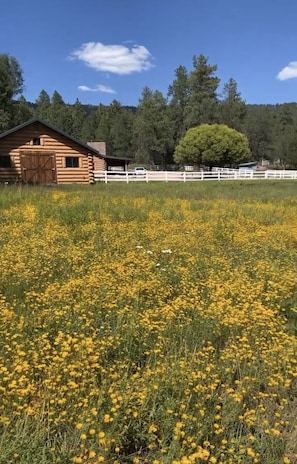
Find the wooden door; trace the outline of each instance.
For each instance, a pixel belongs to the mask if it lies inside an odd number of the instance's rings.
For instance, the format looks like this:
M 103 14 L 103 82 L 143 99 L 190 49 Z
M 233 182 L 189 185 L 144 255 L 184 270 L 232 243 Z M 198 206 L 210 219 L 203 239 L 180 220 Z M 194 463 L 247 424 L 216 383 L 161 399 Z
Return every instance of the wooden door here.
M 56 168 L 55 157 L 54 153 L 45 152 L 39 151 L 35 151 L 31 152 L 21 152 L 21 159 L 22 181 L 26 183 L 43 184 L 47 184 L 56 183 Z

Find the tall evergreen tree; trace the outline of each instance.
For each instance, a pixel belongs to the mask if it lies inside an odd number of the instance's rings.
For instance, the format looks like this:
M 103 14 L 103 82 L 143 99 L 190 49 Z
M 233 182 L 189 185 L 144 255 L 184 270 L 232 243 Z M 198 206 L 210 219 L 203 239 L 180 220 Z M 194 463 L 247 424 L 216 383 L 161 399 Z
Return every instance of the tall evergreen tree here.
M 231 77 L 228 82 L 224 84 L 222 95 L 222 100 L 219 107 L 219 118 L 221 123 L 228 125 L 228 126 L 237 130 L 241 130 L 243 126 L 243 122 L 246 114 L 246 106 L 244 101 L 241 97 L 239 90 L 238 92 L 237 82 Z
M 106 150 L 111 157 L 114 153 L 114 149 L 112 137 L 111 132 L 112 119 L 111 114 L 112 116 L 112 110 L 107 106 L 100 104 L 97 110 L 97 114 L 98 122 L 95 132 L 95 140 L 100 141 L 104 141 L 106 144 Z M 113 103 L 115 107 L 119 104 L 115 101 Z
M 71 134 L 72 125 L 71 110 L 69 105 L 66 105 L 61 95 L 55 90 L 51 99 L 51 104 L 49 110 L 49 119 L 51 124 L 64 131 Z
M 114 101 L 110 106 L 111 114 L 111 119 L 110 136 L 112 140 L 113 150 L 113 154 L 116 156 L 126 156 L 133 157 L 133 127 L 134 117 L 131 111 L 128 110 L 121 106 L 118 102 Z
M 36 104 L 35 115 L 41 119 L 45 121 L 49 122 L 50 116 L 50 107 L 51 103 L 50 101 L 50 97 L 47 92 L 43 89 L 40 93 L 35 103 Z
M 160 164 L 165 169 L 167 164 L 172 162 L 173 153 L 174 147 L 171 122 L 169 116 L 169 112 L 166 98 L 158 91 L 152 92 L 147 86 L 143 90 L 136 115 L 135 125 L 136 147 L 137 147 L 136 158 L 138 162 Z
M 219 78 L 214 75 L 217 70 L 217 66 L 208 64 L 208 58 L 201 54 L 198 57 L 194 55 L 193 60 L 193 69 L 189 75 L 189 97 L 185 121 L 187 129 L 203 123 L 212 123 L 217 121 L 218 117 L 218 101 L 217 90 L 220 82 Z
M 77 98 L 75 103 L 71 108 L 71 117 L 72 121 L 70 134 L 77 138 L 81 139 L 83 134 L 82 130 L 83 128 L 84 123 L 86 119 L 86 112 L 83 107 L 81 103 Z
M 294 161 L 296 149 L 296 132 L 297 124 L 295 124 L 294 118 L 291 106 L 290 104 L 283 104 L 280 106 L 280 110 L 277 116 L 277 126 L 274 132 L 274 143 L 276 156 L 279 160 L 284 168 L 289 164 L 292 164 L 292 160 Z
M 273 132 L 273 119 L 269 107 L 265 106 L 251 106 L 247 108 L 247 114 L 244 126 L 244 131 L 248 138 L 252 154 L 252 158 L 255 160 L 268 159 L 274 159 Z
M 96 110 L 88 114 L 84 120 L 81 131 L 81 139 L 85 141 L 85 142 L 98 140 L 96 138 L 96 130 L 98 126 L 99 122 L 99 118 L 100 116 L 97 108 Z
M 173 135 L 175 143 L 183 136 L 186 130 L 185 119 L 187 106 L 189 101 L 189 78 L 187 70 L 184 66 L 179 66 L 175 71 L 175 79 L 169 87 L 168 92 L 168 96 L 170 99 L 169 105 L 170 109 L 170 117 L 172 122 L 173 130 Z
M 289 143 L 288 150 L 286 154 L 286 158 L 284 159 L 283 160 L 283 167 L 287 167 L 295 169 L 297 168 L 297 125 L 295 124 L 289 139 Z

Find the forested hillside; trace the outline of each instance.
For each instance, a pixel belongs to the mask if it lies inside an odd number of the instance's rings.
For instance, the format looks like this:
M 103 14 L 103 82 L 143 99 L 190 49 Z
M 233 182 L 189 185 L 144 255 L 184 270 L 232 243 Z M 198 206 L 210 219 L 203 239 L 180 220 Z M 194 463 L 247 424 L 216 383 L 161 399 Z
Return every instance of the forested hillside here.
M 106 142 L 108 155 L 127 156 L 135 159 L 136 163 L 166 165 L 173 163 L 173 156 L 175 148 L 188 129 L 204 123 L 223 123 L 247 135 L 253 160 L 267 159 L 279 161 L 281 167 L 297 167 L 297 102 L 275 105 L 249 105 L 240 94 L 237 82 L 232 78 L 222 86 L 223 91 L 219 92 L 221 82 L 217 72 L 217 66 L 210 64 L 208 58 L 203 55 L 194 56 L 192 69 L 188 70 L 182 64 L 175 70 L 173 79 L 165 96 L 162 92 L 145 87 L 140 95 L 137 107 L 128 107 L 115 100 L 108 106 L 100 104 L 98 106 L 84 105 L 78 100 L 72 105 L 65 103 L 62 96 L 56 91 L 50 96 L 44 88 L 35 102 L 27 102 L 22 94 L 24 84 L 22 70 L 16 59 L 4 54 L 0 56 L 0 133 L 33 117 L 39 117 L 73 136 L 85 141 L 98 140 Z

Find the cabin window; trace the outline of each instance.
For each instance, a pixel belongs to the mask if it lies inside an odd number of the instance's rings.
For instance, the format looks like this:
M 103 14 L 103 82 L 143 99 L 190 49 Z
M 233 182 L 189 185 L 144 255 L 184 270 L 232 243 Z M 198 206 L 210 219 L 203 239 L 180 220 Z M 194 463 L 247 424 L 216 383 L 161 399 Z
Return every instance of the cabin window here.
M 13 167 L 11 157 L 8 155 L 0 155 L 0 168 L 9 168 Z
M 65 164 L 66 168 L 78 168 L 79 166 L 79 157 L 66 157 L 65 160 Z
M 34 137 L 32 140 L 32 144 L 35 145 L 41 145 L 41 141 L 40 137 Z

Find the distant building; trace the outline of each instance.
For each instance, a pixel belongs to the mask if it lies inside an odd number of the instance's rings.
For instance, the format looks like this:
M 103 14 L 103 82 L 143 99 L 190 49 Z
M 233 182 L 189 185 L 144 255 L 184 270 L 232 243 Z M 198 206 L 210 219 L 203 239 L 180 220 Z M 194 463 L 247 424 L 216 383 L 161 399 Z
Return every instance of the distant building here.
M 253 162 L 248 162 L 239 164 L 238 167 L 239 170 L 250 170 L 255 171 L 257 169 L 258 163 L 257 161 L 251 161 Z

